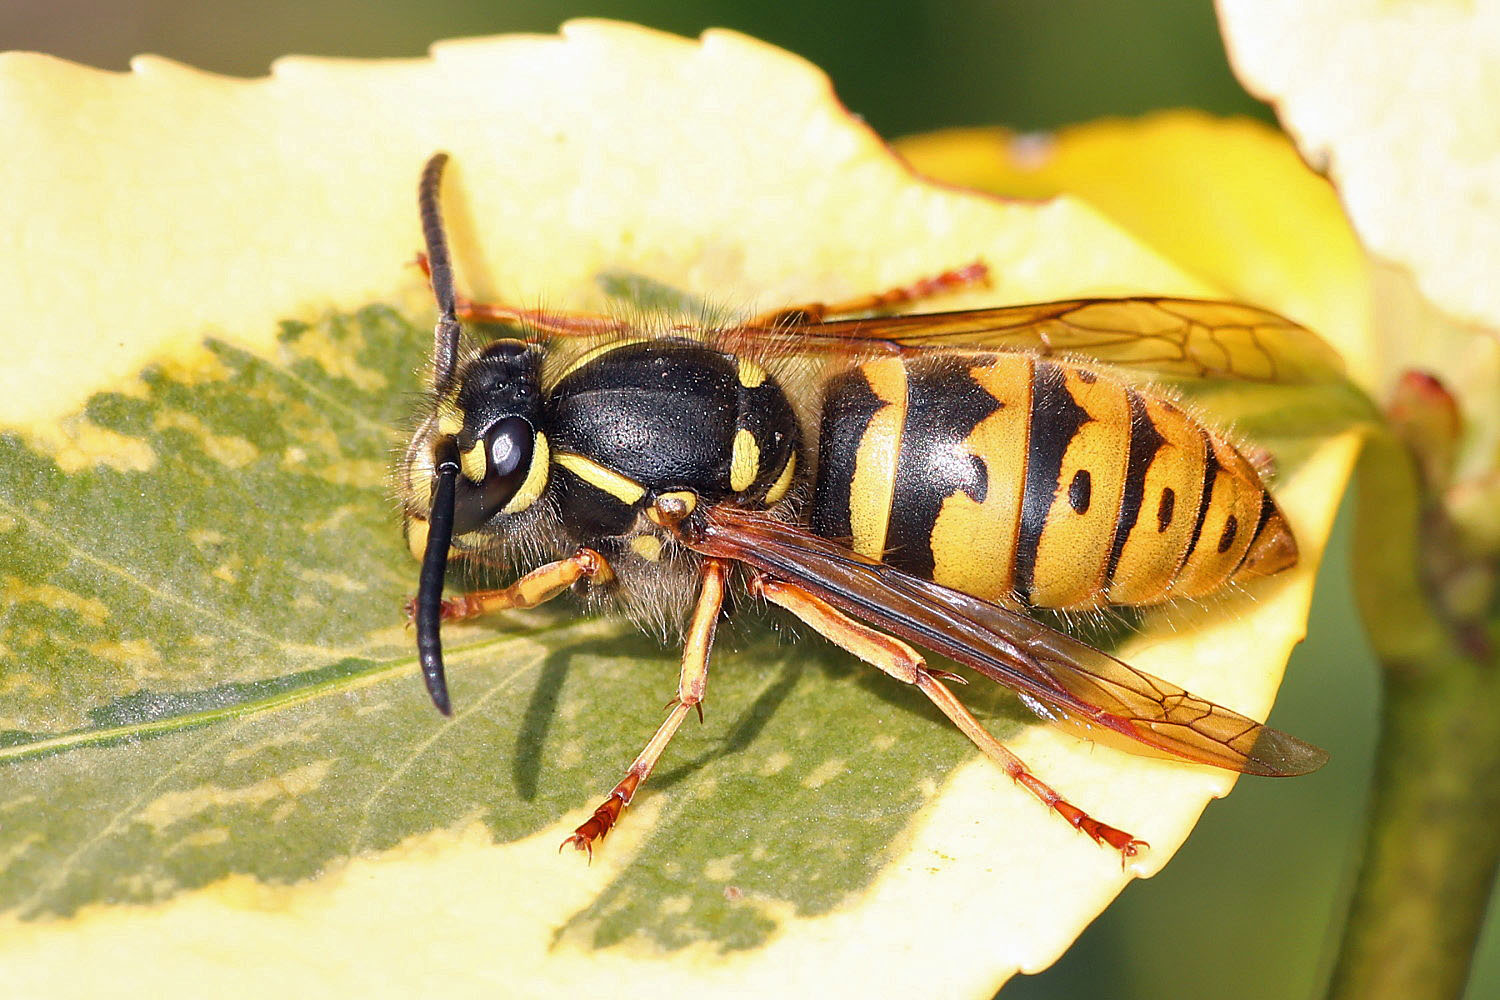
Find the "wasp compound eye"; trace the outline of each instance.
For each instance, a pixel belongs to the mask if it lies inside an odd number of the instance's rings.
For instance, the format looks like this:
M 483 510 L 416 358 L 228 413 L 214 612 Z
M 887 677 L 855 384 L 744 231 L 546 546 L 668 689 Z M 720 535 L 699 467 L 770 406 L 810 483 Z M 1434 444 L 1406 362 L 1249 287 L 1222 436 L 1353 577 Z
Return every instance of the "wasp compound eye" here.
M 507 417 L 499 421 L 484 435 L 483 444 L 487 467 L 483 478 L 478 484 L 462 478 L 457 485 L 454 521 L 454 533 L 460 535 L 476 530 L 481 527 L 513 498 L 525 480 L 530 469 L 535 433 L 531 424 L 521 417 Z
M 533 430 L 527 422 L 519 418 L 507 418 L 499 423 L 486 437 L 488 449 L 490 475 L 505 480 L 515 478 L 518 473 L 523 477 L 528 465 L 532 448 Z M 510 490 L 512 494 L 521 481 L 517 478 Z

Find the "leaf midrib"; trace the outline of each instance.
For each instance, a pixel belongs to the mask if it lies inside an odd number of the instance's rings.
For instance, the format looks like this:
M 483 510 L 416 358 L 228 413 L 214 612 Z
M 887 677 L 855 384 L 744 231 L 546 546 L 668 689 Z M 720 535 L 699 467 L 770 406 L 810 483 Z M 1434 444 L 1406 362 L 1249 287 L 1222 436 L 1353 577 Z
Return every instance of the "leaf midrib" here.
M 415 655 L 373 664 L 369 668 L 278 691 L 260 698 L 148 720 L 103 728 L 86 727 L 53 736 L 0 748 L 0 765 L 85 747 L 132 741 L 292 707 L 324 697 L 344 694 L 409 674 L 415 676 L 419 670 L 418 658 Z M 481 653 L 511 644 L 582 628 L 594 623 L 595 619 L 569 619 L 466 644 L 450 653 L 451 665 L 459 665 Z

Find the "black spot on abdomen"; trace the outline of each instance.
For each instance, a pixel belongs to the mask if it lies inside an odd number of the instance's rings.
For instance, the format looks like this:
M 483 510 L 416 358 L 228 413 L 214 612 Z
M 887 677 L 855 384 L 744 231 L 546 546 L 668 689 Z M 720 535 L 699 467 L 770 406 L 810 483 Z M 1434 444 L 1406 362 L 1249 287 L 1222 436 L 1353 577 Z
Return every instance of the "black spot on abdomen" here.
M 1221 554 L 1226 553 L 1232 545 L 1236 537 L 1238 526 L 1238 520 L 1234 514 L 1230 514 L 1227 519 L 1217 546 L 1217 552 Z
M 1175 504 L 1175 491 L 1170 487 L 1164 487 L 1160 497 L 1157 514 L 1158 533 L 1163 533 L 1170 526 L 1173 516 Z
M 1071 481 L 1068 492 L 1069 502 L 1075 513 L 1082 514 L 1086 513 L 1090 505 L 1091 493 L 1091 476 L 1088 470 L 1079 469 L 1075 474 Z

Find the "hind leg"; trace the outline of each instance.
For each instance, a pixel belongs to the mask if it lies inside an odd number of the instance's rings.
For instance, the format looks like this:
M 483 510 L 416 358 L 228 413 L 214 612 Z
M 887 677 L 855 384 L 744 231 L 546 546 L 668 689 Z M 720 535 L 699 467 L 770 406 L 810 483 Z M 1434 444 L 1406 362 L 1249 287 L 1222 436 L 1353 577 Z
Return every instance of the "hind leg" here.
M 1070 824 L 1097 842 L 1121 852 L 1122 863 L 1149 845 L 1126 832 L 1095 819 L 1067 801 L 1032 772 L 1024 762 L 987 731 L 942 681 L 959 678 L 929 669 L 921 655 L 905 642 L 855 621 L 820 598 L 795 585 L 758 576 L 751 581 L 751 590 L 795 615 L 833 643 L 901 681 L 916 685 L 975 745 L 1003 769 L 1009 776 Z

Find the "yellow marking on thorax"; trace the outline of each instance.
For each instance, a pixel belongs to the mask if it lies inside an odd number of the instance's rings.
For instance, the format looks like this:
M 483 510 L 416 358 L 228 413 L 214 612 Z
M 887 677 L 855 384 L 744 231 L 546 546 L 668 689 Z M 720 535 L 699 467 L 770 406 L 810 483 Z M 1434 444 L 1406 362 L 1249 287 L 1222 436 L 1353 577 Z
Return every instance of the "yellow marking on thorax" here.
M 766 370 L 755 361 L 743 358 L 737 359 L 738 379 L 741 385 L 746 388 L 757 388 L 765 382 L 768 376 Z
M 737 493 L 743 492 L 753 484 L 759 473 L 760 453 L 758 444 L 754 436 L 748 429 L 740 428 L 733 438 L 730 472 L 730 485 L 732 490 Z
M 657 499 L 658 502 L 665 501 L 670 504 L 674 502 L 681 507 L 681 516 L 685 517 L 693 513 L 696 508 L 698 497 L 693 491 L 672 491 L 660 494 Z M 664 518 L 656 503 L 646 509 L 647 518 L 659 526 L 666 527 L 671 526 L 671 522 Z
M 964 450 L 982 460 L 986 471 L 985 500 L 977 502 L 961 489 L 944 499 L 931 534 L 935 582 L 987 600 L 1002 600 L 1014 592 L 1014 568 L 1027 457 L 1031 404 L 1031 359 L 1025 355 L 998 355 L 988 364 L 969 368 L 973 380 L 1001 406 L 978 424 L 963 443 Z
M 648 534 L 641 534 L 632 538 L 629 544 L 632 551 L 648 561 L 655 562 L 659 561 L 662 545 L 661 540 L 654 535 Z
M 569 362 L 558 377 L 558 382 L 606 354 L 631 345 L 645 342 L 650 338 L 640 337 L 611 340 L 586 351 L 573 361 Z
M 790 454 L 782 471 L 765 496 L 765 505 L 770 506 L 781 501 L 789 490 L 794 480 L 797 457 L 795 451 Z
M 904 361 L 898 358 L 887 358 L 866 363 L 858 369 L 865 377 L 872 392 L 885 404 L 871 418 L 859 442 L 849 489 L 850 520 L 853 550 L 870 558 L 883 559 L 886 544 L 897 466 L 907 407 L 907 374 Z
M 557 452 L 552 460 L 584 481 L 628 505 L 636 504 L 645 494 L 644 487 L 616 471 L 609 469 L 582 455 L 570 452 Z
M 526 478 L 510 501 L 502 507 L 502 512 L 509 514 L 524 510 L 532 505 L 542 494 L 549 478 L 550 448 L 545 434 L 539 431 L 534 434 L 531 463 Z

